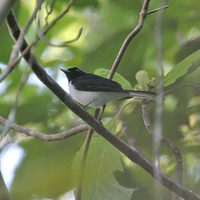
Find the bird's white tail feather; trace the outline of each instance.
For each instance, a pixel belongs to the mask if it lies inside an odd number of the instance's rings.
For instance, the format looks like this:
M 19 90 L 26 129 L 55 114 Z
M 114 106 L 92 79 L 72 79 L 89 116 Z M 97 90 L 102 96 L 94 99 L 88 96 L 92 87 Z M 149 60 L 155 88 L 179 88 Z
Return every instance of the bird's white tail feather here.
M 129 91 L 130 96 L 137 98 L 149 100 L 155 100 L 156 96 L 156 93 L 148 91 L 141 91 L 137 90 L 139 91 L 135 90 L 127 90 L 128 93 Z

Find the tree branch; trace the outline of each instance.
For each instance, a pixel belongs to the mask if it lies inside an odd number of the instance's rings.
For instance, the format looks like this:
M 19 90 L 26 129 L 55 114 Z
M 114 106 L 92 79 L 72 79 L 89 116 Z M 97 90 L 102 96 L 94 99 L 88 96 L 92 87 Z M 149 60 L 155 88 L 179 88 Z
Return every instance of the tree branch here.
M 25 72 L 22 78 L 21 79 L 20 84 L 16 93 L 14 102 L 11 108 L 7 118 L 7 121 L 3 129 L 0 137 L 0 141 L 2 141 L 3 138 L 6 139 L 6 136 L 9 131 L 9 126 L 8 126 L 10 122 L 14 122 L 15 120 L 16 113 L 20 97 L 22 90 L 24 87 L 27 80 L 29 76 L 30 67 L 29 69 L 28 67 L 25 71 Z
M 76 200 L 81 200 L 82 192 L 82 185 L 84 177 L 85 168 L 87 156 L 89 149 L 89 145 L 90 145 L 94 130 L 91 128 L 89 128 L 87 135 L 85 139 L 83 151 L 81 159 L 80 168 L 80 172 L 78 182 L 76 194 Z M 94 118 L 97 118 L 99 114 L 100 109 L 96 109 L 95 111 Z
M 167 146 L 170 149 L 174 155 L 176 159 L 176 163 L 177 181 L 180 184 L 182 184 L 182 175 L 183 171 L 182 162 L 182 157 L 180 152 L 178 148 L 173 142 L 166 138 L 162 136 L 161 137 L 161 142 Z M 152 135 L 155 134 L 152 132 L 154 132 L 150 122 L 149 115 L 146 108 L 146 102 L 144 101 L 143 100 L 141 104 L 142 110 L 142 116 L 144 123 L 145 126 L 148 132 Z
M 131 31 L 124 41 L 117 55 L 111 68 L 110 74 L 109 74 L 108 78 L 111 79 L 113 78 L 114 74 L 115 73 L 122 58 L 128 46 L 134 37 L 139 33 L 143 26 L 145 21 L 146 17 L 151 14 L 167 8 L 168 8 L 168 6 L 164 6 L 153 10 L 152 11 L 148 11 L 148 7 L 149 7 L 150 0 L 144 0 L 142 8 L 140 12 L 140 15 L 139 20 L 137 26 Z
M 19 48 L 21 48 L 20 50 L 24 49 L 21 52 L 21 56 L 12 60 L 12 63 L 10 63 L 8 68 L 12 69 L 10 70 L 12 71 L 16 64 L 20 61 L 22 57 L 27 57 L 27 59 L 30 55 L 29 54 L 30 49 L 37 44 L 40 39 L 39 35 L 38 35 L 33 42 L 29 45 L 25 44 L 26 48 L 22 47 Z M 59 15 L 54 19 L 52 20 L 50 24 L 46 26 L 42 34 L 44 37 L 50 29 L 69 11 L 71 7 L 75 0 L 70 0 L 67 6 L 60 15 Z M 6 71 L 4 75 L 3 72 L 0 76 L 0 81 L 6 78 L 9 73 L 9 70 L 7 73 Z M 14 36 L 19 38 L 19 36 L 16 36 L 21 33 L 18 33 L 16 30 L 14 34 L 17 34 Z M 9 14 L 11 16 L 12 14 L 12 10 Z M 24 44 L 27 42 L 25 41 L 21 42 Z M 11 32 L 13 31 L 11 30 L 10 30 Z M 34 12 L 32 15 L 33 16 Z M 8 19 L 9 15 L 7 18 Z M 31 18 L 30 19 L 31 21 Z
M 4 20 L 4 19 L 7 15 L 11 9 L 15 1 L 16 0 L 1 0 L 0 3 L 0 26 L 1 24 Z
M 12 122 L 10 122 L 1 116 L 0 117 L 0 124 L 4 126 L 8 125 L 8 128 L 10 128 L 16 131 L 24 134 L 28 136 L 31 136 L 37 138 L 41 140 L 47 141 L 51 141 L 62 140 L 70 137 L 84 131 L 89 129 L 89 126 L 85 124 L 86 125 L 80 125 L 73 128 L 67 131 L 66 131 L 59 133 L 50 134 L 46 134 L 33 130 L 29 128 L 24 127 Z
M 47 73 L 38 62 L 33 54 L 29 51 L 24 57 L 29 64 L 33 71 L 40 80 L 70 109 L 98 133 L 114 146 L 132 161 L 137 164 L 141 167 L 153 177 L 153 167 L 151 163 L 143 156 L 136 150 L 129 146 L 122 140 L 116 136 L 110 131 L 105 127 L 103 126 L 101 122 L 90 115 L 86 110 L 81 107 L 72 99 L 70 95 L 65 92 Z M 187 189 L 180 185 L 175 183 L 175 182 L 165 175 L 161 173 L 160 175 L 161 179 L 160 178 L 160 183 L 169 189 L 182 197 L 187 200 L 200 200 L 200 197 L 196 194 Z M 16 41 L 17 39 L 15 32 L 20 32 L 20 30 L 16 20 L 11 12 L 7 18 L 7 25 L 11 31 L 11 35 L 13 35 Z M 24 46 L 28 46 L 26 42 Z
M 118 54 L 115 59 L 113 64 L 108 78 L 111 79 L 114 75 L 121 60 L 128 46 L 131 41 L 138 33 L 142 28 L 147 15 L 148 8 L 150 1 L 151 0 L 144 0 L 142 8 L 140 14 L 139 21 L 137 25 L 129 34 L 124 41 L 118 53 Z
M 162 10 L 165 9 L 169 8 L 168 7 L 168 5 L 164 6 L 161 7 L 147 12 L 147 15 L 149 15 Z
M 21 47 L 23 44 L 23 40 L 24 36 L 26 33 L 32 22 L 35 18 L 39 9 L 40 9 L 42 4 L 44 0 L 38 0 L 37 3 L 36 7 L 33 12 L 29 19 L 27 21 L 25 25 L 20 33 L 20 34 L 17 41 L 14 46 L 10 56 L 9 62 L 6 68 L 0 76 L 0 82 L 2 82 L 14 69 L 17 63 L 15 61 L 17 60 L 17 56 Z
M 70 44 L 75 42 L 76 41 L 80 38 L 82 34 L 83 28 L 81 27 L 78 32 L 77 34 L 73 39 L 59 43 L 54 43 L 50 41 L 46 38 L 45 39 L 45 35 L 38 30 L 38 35 L 43 42 L 52 47 L 65 47 Z

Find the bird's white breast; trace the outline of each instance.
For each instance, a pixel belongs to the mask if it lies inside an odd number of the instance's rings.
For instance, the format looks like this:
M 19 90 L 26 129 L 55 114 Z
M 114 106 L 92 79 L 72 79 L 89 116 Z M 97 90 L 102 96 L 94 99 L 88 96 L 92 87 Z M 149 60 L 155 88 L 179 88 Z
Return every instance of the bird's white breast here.
M 70 82 L 69 84 L 69 90 L 70 94 L 74 100 L 75 100 L 81 104 L 85 106 L 89 106 L 93 107 L 98 108 L 104 105 L 105 105 L 111 101 L 116 100 L 118 100 L 126 97 L 127 95 L 128 94 L 112 92 L 90 91 L 83 91 L 75 89 L 75 88 Z

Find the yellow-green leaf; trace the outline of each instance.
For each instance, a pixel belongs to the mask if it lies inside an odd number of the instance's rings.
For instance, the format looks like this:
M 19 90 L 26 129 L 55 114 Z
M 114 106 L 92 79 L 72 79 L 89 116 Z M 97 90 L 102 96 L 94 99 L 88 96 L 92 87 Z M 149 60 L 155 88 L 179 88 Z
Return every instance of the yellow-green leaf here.
M 164 86 L 166 87 L 172 84 L 179 78 L 185 75 L 191 71 L 195 69 L 199 66 L 200 66 L 200 50 L 197 51 L 183 60 L 177 65 L 168 73 L 166 75 L 164 78 Z

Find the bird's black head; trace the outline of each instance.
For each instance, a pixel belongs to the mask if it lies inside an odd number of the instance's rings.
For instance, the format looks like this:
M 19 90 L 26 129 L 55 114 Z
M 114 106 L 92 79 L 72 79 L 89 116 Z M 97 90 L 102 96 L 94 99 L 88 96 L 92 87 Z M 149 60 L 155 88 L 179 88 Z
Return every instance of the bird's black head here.
M 79 68 L 75 67 L 71 68 L 70 68 L 66 70 L 67 69 L 59 69 L 62 71 L 66 74 L 67 77 L 69 82 L 73 79 L 77 77 L 85 74 L 85 72 L 81 71 Z

